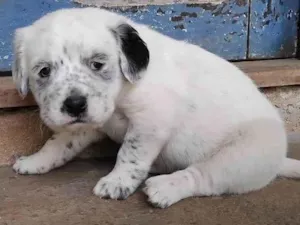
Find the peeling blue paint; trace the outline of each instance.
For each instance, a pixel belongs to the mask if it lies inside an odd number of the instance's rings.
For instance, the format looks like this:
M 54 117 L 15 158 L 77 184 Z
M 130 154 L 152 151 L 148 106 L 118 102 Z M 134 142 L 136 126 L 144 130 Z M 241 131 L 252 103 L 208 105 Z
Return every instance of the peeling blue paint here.
M 133 7 L 126 9 L 115 8 L 109 9 L 125 15 L 136 21 L 150 25 L 155 29 L 178 40 L 184 40 L 201 46 L 212 52 L 217 54 L 227 59 L 246 59 L 247 37 L 247 22 L 248 0 L 230 0 L 216 6 L 209 4 L 196 4 L 192 5 L 186 4 L 179 4 L 156 6 L 152 5 L 141 7 Z M 13 55 L 11 42 L 13 33 L 16 28 L 25 26 L 30 24 L 35 20 L 49 12 L 62 8 L 79 7 L 82 6 L 69 0 L 2 0 L 0 3 L 0 71 L 10 70 Z
M 297 46 L 297 29 L 299 18 L 300 0 L 252 0 L 251 3 L 250 30 L 249 37 L 249 50 L 248 57 L 252 59 L 267 58 L 280 58 L 295 57 Z
M 74 7 L 74 3 L 70 1 L 66 0 L 1 0 L 0 3 L 0 71 L 9 71 L 10 69 L 13 55 L 12 52 L 12 39 L 13 33 L 16 28 L 26 26 L 30 24 L 43 15 L 49 12 L 62 8 L 67 8 Z
M 178 4 L 159 6 L 151 6 L 143 7 L 137 10 L 127 10 L 115 9 L 114 11 L 124 14 L 135 21 L 151 25 L 151 27 L 159 31 L 164 34 L 179 40 L 184 40 L 198 45 L 206 49 L 227 59 L 246 59 L 247 39 L 247 33 L 248 25 L 247 20 L 248 4 L 246 0 L 244 5 L 238 6 L 235 0 L 231 0 L 215 6 L 208 4 L 190 5 L 182 4 Z
M 112 10 L 127 16 L 136 21 L 150 25 L 154 29 L 176 39 L 190 42 L 198 45 L 216 54 L 229 60 L 243 60 L 249 58 L 282 58 L 295 56 L 297 39 L 297 24 L 299 20 L 299 0 L 252 0 L 249 7 L 249 0 L 226 0 L 219 5 L 205 4 L 193 4 L 151 5 L 141 7 L 119 8 L 109 8 Z M 83 7 L 70 0 L 0 0 L 0 71 L 6 71 L 10 69 L 13 56 L 11 43 L 13 33 L 16 28 L 26 26 L 47 13 L 62 8 Z M 248 28 L 248 21 L 252 25 Z M 248 16 L 249 8 L 251 17 Z

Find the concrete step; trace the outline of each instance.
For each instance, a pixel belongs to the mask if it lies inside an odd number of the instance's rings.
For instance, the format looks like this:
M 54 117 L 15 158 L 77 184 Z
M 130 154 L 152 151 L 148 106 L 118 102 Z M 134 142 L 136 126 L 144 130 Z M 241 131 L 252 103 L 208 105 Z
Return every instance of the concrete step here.
M 108 173 L 113 167 L 114 161 L 105 159 L 95 160 L 77 160 L 61 168 L 44 175 L 34 176 L 25 176 L 17 175 L 8 167 L 0 167 L 0 225 L 80 225 L 103 225 L 107 224 L 116 225 L 151 225 L 155 224 L 184 225 L 200 224 L 209 225 L 231 225 L 235 224 L 252 225 L 300 225 L 299 207 L 300 203 L 300 181 L 284 179 L 278 179 L 268 186 L 261 190 L 247 194 L 236 196 L 208 197 L 203 198 L 197 197 L 184 200 L 166 209 L 156 209 L 147 204 L 145 195 L 139 190 L 125 201 L 108 200 L 100 199 L 92 194 L 92 188 L 100 178 Z M 290 137 L 290 155 L 295 158 L 300 159 L 300 133 L 292 133 Z

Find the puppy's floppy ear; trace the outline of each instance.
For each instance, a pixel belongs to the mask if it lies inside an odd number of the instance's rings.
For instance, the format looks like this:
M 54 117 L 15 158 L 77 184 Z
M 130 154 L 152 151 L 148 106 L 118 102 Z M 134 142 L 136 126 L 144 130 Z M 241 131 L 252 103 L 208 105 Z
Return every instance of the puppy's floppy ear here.
M 141 78 L 142 73 L 147 67 L 149 63 L 149 51 L 145 42 L 141 38 L 136 30 L 128 24 L 124 23 L 112 30 L 115 36 L 120 47 L 120 65 L 122 72 L 125 77 L 129 82 L 133 83 Z
M 27 96 L 28 90 L 28 81 L 29 83 L 28 76 L 28 72 L 25 64 L 24 51 L 24 28 L 20 28 L 15 31 L 13 44 L 14 58 L 12 65 L 12 76 L 15 84 L 19 93 L 23 98 Z

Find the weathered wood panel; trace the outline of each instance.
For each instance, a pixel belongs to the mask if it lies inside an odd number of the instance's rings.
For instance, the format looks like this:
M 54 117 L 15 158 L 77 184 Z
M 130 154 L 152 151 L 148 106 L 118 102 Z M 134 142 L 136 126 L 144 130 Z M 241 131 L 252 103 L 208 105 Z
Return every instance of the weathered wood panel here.
M 155 29 L 163 33 L 179 40 L 185 40 L 203 47 L 210 51 L 230 60 L 245 59 L 247 47 L 248 11 L 248 0 L 227 0 L 222 3 L 218 3 L 214 0 L 214 4 L 210 3 L 203 3 L 204 0 L 191 0 L 193 4 L 184 3 L 176 4 L 159 5 L 131 6 L 126 8 L 118 7 L 109 7 L 109 10 L 116 11 L 129 17 L 136 21 L 150 25 Z M 81 7 L 86 6 L 67 0 L 61 0 L 57 1 L 53 0 L 18 0 L 2 0 L 0 3 L 0 71 L 10 70 L 13 55 L 11 42 L 13 33 L 16 28 L 28 25 L 41 16 L 56 9 L 74 7 Z
M 219 4 L 178 4 L 157 6 L 153 5 L 141 7 L 133 7 L 125 9 L 117 8 L 113 8 L 111 9 L 129 17 L 135 21 L 151 25 L 151 27 L 167 35 L 179 40 L 184 40 L 198 45 L 229 60 L 246 59 L 247 41 L 247 35 L 248 23 L 247 19 L 248 15 L 248 4 L 247 0 L 238 1 L 234 0 L 230 0 Z
M 250 61 L 236 62 L 235 65 L 239 67 L 243 71 L 255 82 L 257 86 L 262 87 L 276 87 L 289 86 L 300 85 L 300 61 L 296 59 L 277 59 L 275 60 L 266 60 Z
M 300 0 L 252 0 L 251 3 L 249 42 L 249 52 L 248 57 L 252 59 L 267 58 L 282 58 L 293 57 L 296 55 L 297 45 L 297 33 L 299 17 Z

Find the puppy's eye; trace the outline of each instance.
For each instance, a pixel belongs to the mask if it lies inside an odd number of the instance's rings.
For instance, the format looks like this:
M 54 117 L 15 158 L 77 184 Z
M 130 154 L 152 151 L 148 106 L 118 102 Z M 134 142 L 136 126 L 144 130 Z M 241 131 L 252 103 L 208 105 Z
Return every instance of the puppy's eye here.
M 50 76 L 51 70 L 51 68 L 49 67 L 44 67 L 40 70 L 39 75 L 41 77 L 46 77 Z
M 90 64 L 92 70 L 97 71 L 101 70 L 101 69 L 103 66 L 103 64 L 99 62 L 93 61 L 95 62 L 91 62 L 91 66 Z

